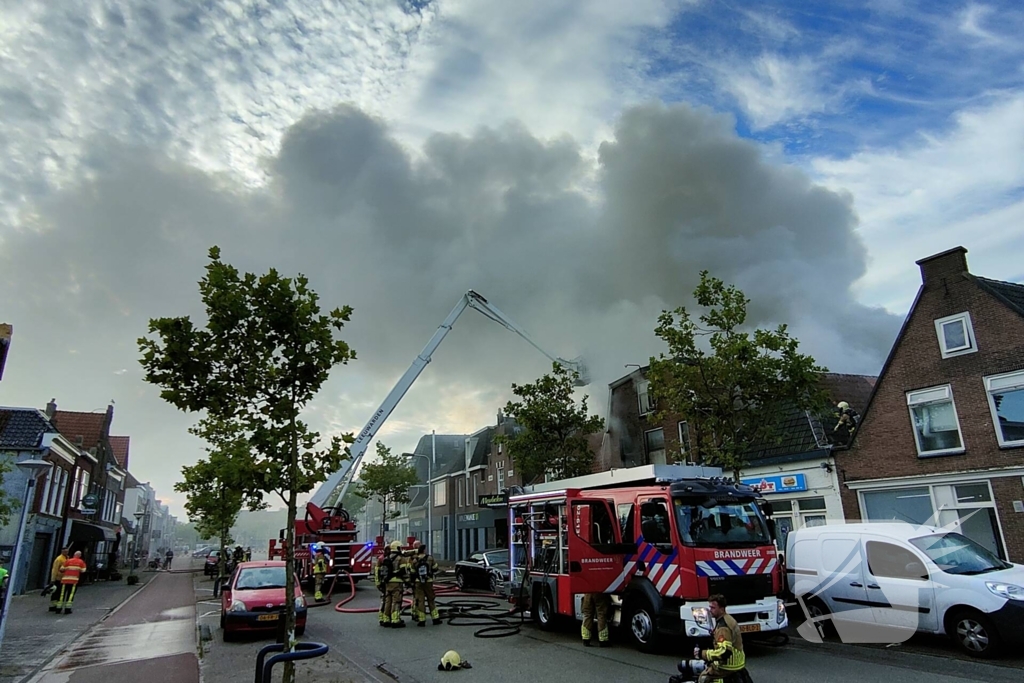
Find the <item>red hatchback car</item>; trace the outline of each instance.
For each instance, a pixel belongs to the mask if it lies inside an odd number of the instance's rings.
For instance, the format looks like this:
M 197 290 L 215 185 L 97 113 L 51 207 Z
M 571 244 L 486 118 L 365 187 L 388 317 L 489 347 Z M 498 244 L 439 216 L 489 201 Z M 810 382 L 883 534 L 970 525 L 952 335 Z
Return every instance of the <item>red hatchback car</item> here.
M 221 625 L 224 641 L 228 641 L 238 632 L 276 631 L 284 620 L 286 580 L 285 561 L 253 561 L 239 564 L 221 591 Z M 296 614 L 296 636 L 304 633 L 307 614 L 307 604 L 298 580 L 295 577 L 295 591 L 293 597 Z

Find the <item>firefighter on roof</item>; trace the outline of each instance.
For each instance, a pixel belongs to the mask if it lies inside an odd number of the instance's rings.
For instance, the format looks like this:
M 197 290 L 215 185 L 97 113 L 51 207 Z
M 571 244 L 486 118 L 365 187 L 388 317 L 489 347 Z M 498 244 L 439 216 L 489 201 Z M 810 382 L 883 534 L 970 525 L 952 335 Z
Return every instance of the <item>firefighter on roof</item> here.
M 413 560 L 414 595 L 415 599 L 413 614 L 418 626 L 423 627 L 426 621 L 426 609 L 429 608 L 433 625 L 443 624 L 437 608 L 433 582 L 438 570 L 438 565 L 435 559 L 427 553 L 426 545 L 417 542 L 416 556 Z
M 595 616 L 597 621 L 599 647 L 609 647 L 609 639 L 608 615 L 611 605 L 611 595 L 604 593 L 588 593 L 583 596 L 582 604 L 583 620 L 581 632 L 584 645 L 590 647 L 592 638 Z
M 403 591 L 407 576 L 407 565 L 402 558 L 400 541 L 393 541 L 390 546 L 388 555 L 383 561 L 383 571 L 382 582 L 386 585 L 385 604 L 385 614 L 388 618 L 390 628 L 401 628 L 407 626 L 401 618 L 401 612 L 403 604 Z
M 323 583 L 328 569 L 324 546 L 317 546 L 315 558 L 313 565 L 313 570 L 315 582 L 315 600 L 320 603 L 324 598 L 322 591 Z

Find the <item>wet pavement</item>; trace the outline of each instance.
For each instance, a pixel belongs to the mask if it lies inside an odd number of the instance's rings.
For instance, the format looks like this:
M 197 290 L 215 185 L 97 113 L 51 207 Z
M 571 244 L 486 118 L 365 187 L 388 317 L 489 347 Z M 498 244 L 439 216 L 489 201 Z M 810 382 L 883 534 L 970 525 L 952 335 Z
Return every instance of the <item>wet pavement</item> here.
M 199 683 L 199 668 L 196 652 L 195 605 L 191 573 L 160 572 L 148 585 L 73 643 L 62 656 L 55 659 L 38 674 L 30 679 L 30 683 L 107 683 L 124 680 L 151 680 L 169 683 Z
M 117 582 L 100 582 L 82 586 L 77 590 L 72 615 L 49 613 L 49 597 L 41 597 L 38 590 L 11 598 L 11 612 L 0 654 L 0 683 L 19 683 L 36 672 L 52 658 L 100 620 L 110 615 L 112 611 L 156 576 L 156 572 L 142 572 L 138 586 L 128 586 L 124 580 Z

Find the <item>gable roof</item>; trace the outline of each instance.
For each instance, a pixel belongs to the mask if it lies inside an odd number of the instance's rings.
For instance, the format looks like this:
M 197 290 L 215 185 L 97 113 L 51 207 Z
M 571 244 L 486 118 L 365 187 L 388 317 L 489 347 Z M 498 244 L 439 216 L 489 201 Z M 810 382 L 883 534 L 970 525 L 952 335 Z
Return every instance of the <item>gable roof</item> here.
M 822 424 L 817 418 L 810 418 L 803 412 L 794 407 L 787 410 L 778 428 L 779 443 L 755 448 L 746 454 L 748 465 L 762 464 L 766 461 L 782 458 L 794 460 L 808 454 L 817 452 L 834 443 L 831 437 L 832 424 Z M 847 402 L 854 411 L 861 413 L 865 410 L 877 380 L 874 376 L 833 373 L 823 373 L 821 381 L 834 406 L 841 401 Z M 821 430 L 816 436 L 815 430 Z
M 43 435 L 49 433 L 56 433 L 56 429 L 46 417 L 42 411 L 32 408 L 0 408 L 0 448 L 15 449 L 36 449 L 40 447 Z
M 110 436 L 109 439 L 114 457 L 119 467 L 126 470 L 128 466 L 130 436 Z
M 1020 284 L 995 280 L 969 274 L 967 275 L 972 279 L 984 290 L 999 300 L 1020 315 L 1024 317 L 1024 285 Z
M 92 413 L 57 410 L 54 415 L 52 421 L 63 436 L 73 443 L 87 449 L 99 446 L 104 426 L 105 413 Z M 82 443 L 78 444 L 78 437 L 82 437 Z

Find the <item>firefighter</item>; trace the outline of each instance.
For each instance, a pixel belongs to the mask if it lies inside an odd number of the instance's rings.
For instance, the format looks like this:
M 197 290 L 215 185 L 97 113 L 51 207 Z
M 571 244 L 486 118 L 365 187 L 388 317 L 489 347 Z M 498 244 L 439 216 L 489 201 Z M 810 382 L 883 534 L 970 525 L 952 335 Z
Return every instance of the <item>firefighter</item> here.
M 438 565 L 435 559 L 427 553 L 427 545 L 417 542 L 416 553 L 413 564 L 414 595 L 415 599 L 413 613 L 419 627 L 425 626 L 426 620 L 426 608 L 429 607 L 433 625 L 439 625 L 443 623 L 438 612 L 433 582 L 438 570 Z
M 751 680 L 745 666 L 745 655 L 741 633 L 737 621 L 726 612 L 727 605 L 725 597 L 716 593 L 708 598 L 710 615 L 714 621 L 713 647 L 705 650 L 694 648 L 694 660 L 683 660 L 678 667 L 683 676 L 672 676 L 669 683 L 680 683 L 696 679 L 700 683 L 749 683 Z
M 391 543 L 388 556 L 384 561 L 384 572 L 383 581 L 386 585 L 385 613 L 388 617 L 391 628 L 402 628 L 406 626 L 401 616 L 404 588 L 407 578 L 407 565 L 402 556 L 400 542 L 396 540 Z
M 378 614 L 380 626 L 385 627 L 390 626 L 390 615 L 385 611 L 386 601 L 386 592 L 387 586 L 384 574 L 384 562 L 387 556 L 388 551 L 386 548 L 381 556 L 376 560 L 373 571 L 374 583 L 381 594 L 381 600 Z
M 245 550 L 245 561 L 249 563 L 252 559 L 252 548 L 247 546 Z
M 61 578 L 61 589 L 56 611 L 59 613 L 63 610 L 64 614 L 71 614 L 73 601 L 81 573 L 87 570 L 87 564 L 81 559 L 82 554 L 81 551 L 76 551 L 73 557 L 66 562 L 60 570 Z
M 597 621 L 599 647 L 606 647 L 610 646 L 609 637 L 608 616 L 611 606 L 611 596 L 605 593 L 588 593 L 583 596 L 582 604 L 583 620 L 581 631 L 584 646 L 591 646 L 595 616 Z
M 62 576 L 62 570 L 68 560 L 69 548 L 62 548 L 60 553 L 54 560 L 51 567 L 51 572 L 50 579 L 51 583 L 49 587 L 51 600 L 50 603 L 49 611 L 58 612 L 58 608 L 60 593 L 60 584 Z
M 324 546 L 319 546 L 316 550 L 315 559 L 313 565 L 313 572 L 315 580 L 315 593 L 314 597 L 317 602 L 322 602 L 324 598 L 322 591 L 323 583 L 328 569 Z

